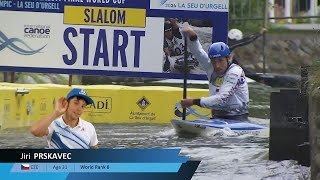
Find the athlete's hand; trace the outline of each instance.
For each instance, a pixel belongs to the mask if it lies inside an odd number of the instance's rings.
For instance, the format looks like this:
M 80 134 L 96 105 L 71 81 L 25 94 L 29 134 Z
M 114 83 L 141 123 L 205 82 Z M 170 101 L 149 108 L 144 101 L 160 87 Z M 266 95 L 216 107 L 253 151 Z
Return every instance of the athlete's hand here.
M 171 18 L 169 19 L 172 24 L 177 24 L 177 18 Z
M 181 104 L 182 108 L 184 108 L 189 107 L 193 105 L 193 99 L 192 98 L 189 98 L 181 100 Z
M 65 97 L 60 97 L 55 106 L 55 113 L 59 116 L 60 116 L 65 113 L 65 112 L 67 109 L 68 103 Z

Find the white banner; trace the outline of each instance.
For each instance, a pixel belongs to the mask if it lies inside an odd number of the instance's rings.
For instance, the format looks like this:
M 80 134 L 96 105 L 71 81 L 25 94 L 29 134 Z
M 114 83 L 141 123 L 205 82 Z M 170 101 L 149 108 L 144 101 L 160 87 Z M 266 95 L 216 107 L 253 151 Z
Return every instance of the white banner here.
M 27 12 L 11 11 L 0 11 L 1 22 L 0 33 L 0 66 L 46 68 L 97 70 L 102 70 L 144 72 L 162 72 L 163 56 L 163 28 L 164 18 L 150 17 L 146 17 L 146 24 L 145 28 L 131 27 L 124 27 L 75 25 L 63 24 L 64 14 L 60 13 Z
M 196 1 L 192 0 L 151 0 L 150 3 L 150 9 L 154 9 L 173 10 L 179 10 L 198 11 L 205 11 L 224 12 L 228 12 L 229 6 L 229 0 L 201 0 Z
M 182 35 L 182 28 L 190 24 L 198 34 L 200 39 L 205 38 L 205 44 L 218 41 L 226 42 L 228 30 L 228 0 L 204 0 L 200 1 L 182 0 L 130 0 L 94 1 L 26 0 L 22 1 L 8 0 L 0 1 L 0 71 L 47 73 L 53 73 L 141 77 L 168 78 L 183 78 L 184 50 L 184 39 Z M 190 79 L 206 79 L 207 77 L 195 57 L 188 53 L 188 66 L 187 73 L 190 74 Z M 170 12 L 166 10 L 184 10 Z

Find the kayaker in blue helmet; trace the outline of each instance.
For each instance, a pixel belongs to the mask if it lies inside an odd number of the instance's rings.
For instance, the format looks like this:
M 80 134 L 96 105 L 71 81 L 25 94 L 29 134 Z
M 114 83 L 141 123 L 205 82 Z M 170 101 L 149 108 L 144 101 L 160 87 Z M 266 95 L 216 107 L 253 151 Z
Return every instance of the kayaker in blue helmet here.
M 206 53 L 199 42 L 198 37 L 191 27 L 188 27 L 183 30 L 189 34 L 189 47 L 191 52 L 198 60 L 202 68 L 206 71 L 209 82 L 209 86 L 210 96 L 198 98 L 187 98 L 180 101 L 183 108 L 195 105 L 205 108 L 212 109 L 213 118 L 219 118 L 239 120 L 248 120 L 248 114 L 249 94 L 248 87 L 244 71 L 239 65 L 232 63 L 232 58 L 229 47 L 223 42 L 216 42 L 211 45 Z

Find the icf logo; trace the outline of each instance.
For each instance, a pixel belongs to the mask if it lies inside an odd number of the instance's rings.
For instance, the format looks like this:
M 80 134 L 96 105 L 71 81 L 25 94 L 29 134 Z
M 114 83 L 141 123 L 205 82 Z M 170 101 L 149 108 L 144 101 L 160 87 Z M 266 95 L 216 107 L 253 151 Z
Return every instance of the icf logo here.
M 168 0 L 151 0 L 150 3 L 150 9 L 164 9 L 166 5 L 167 3 L 168 5 Z
M 160 0 L 159 4 L 160 2 L 160 6 L 164 5 L 168 0 Z
M 0 29 L 0 51 L 1 51 L 7 48 L 16 53 L 22 55 L 32 55 L 38 53 L 39 53 L 47 46 L 45 45 L 37 49 L 33 49 L 25 42 L 21 39 L 14 37 L 15 38 L 7 37 Z
M 24 26 L 24 37 L 29 38 L 37 38 L 41 39 L 50 38 L 50 25 L 31 25 L 27 24 L 25 25 Z

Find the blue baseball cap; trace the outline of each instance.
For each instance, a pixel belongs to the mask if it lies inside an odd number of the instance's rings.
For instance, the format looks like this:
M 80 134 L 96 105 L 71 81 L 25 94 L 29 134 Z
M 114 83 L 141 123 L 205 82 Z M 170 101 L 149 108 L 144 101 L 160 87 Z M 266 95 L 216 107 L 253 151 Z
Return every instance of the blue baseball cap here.
M 81 97 L 86 101 L 87 105 L 92 104 L 94 103 L 92 99 L 89 97 L 85 91 L 85 90 L 79 88 L 75 88 L 71 90 L 68 94 L 66 98 L 68 100 L 72 98 L 73 97 Z

